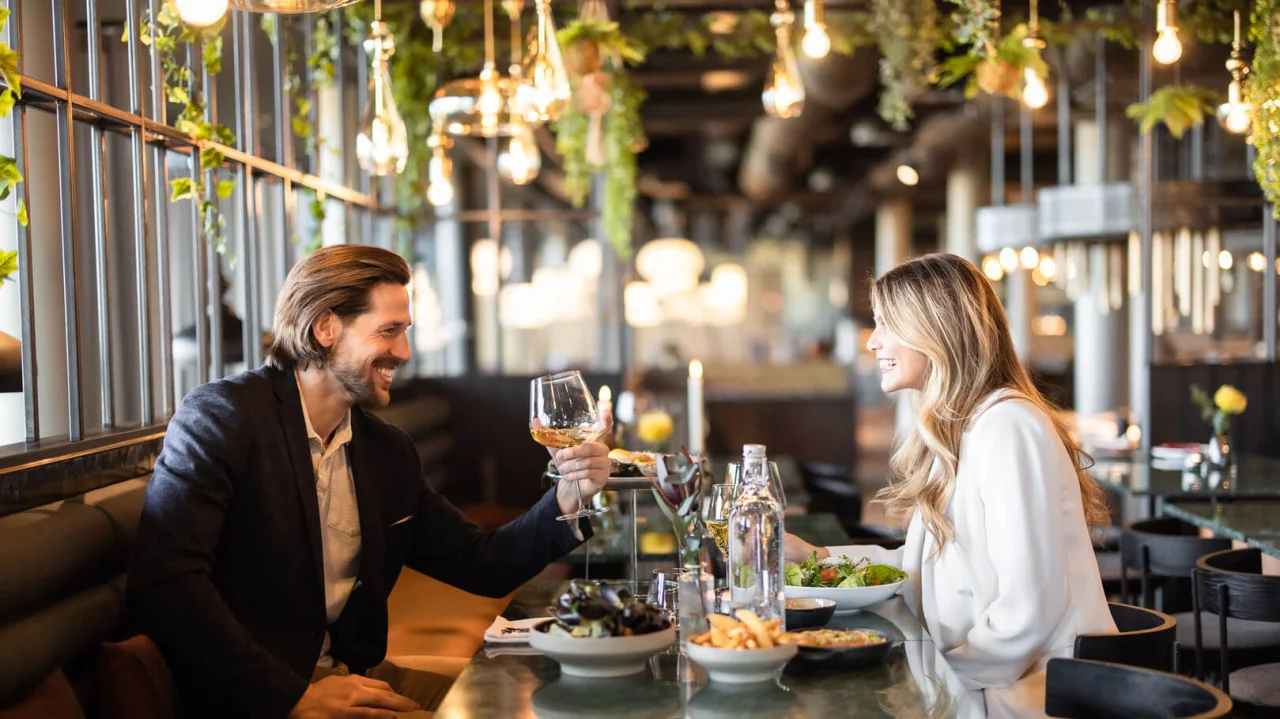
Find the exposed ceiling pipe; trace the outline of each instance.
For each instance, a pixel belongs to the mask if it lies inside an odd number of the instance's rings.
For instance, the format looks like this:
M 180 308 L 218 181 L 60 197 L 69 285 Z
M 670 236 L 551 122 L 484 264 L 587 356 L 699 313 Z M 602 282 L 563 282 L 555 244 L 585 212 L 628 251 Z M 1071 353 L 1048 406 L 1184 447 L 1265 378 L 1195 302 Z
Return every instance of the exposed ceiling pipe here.
M 761 204 L 776 200 L 793 187 L 795 178 L 812 166 L 815 131 L 827 123 L 836 115 L 867 95 L 875 88 L 878 69 L 878 54 L 873 50 L 861 49 L 852 56 L 832 54 L 820 60 L 813 60 L 801 54 L 799 58 L 800 71 L 805 87 L 806 98 L 804 110 L 799 117 L 790 119 L 762 116 L 755 121 L 743 156 L 739 174 L 739 188 L 748 199 Z

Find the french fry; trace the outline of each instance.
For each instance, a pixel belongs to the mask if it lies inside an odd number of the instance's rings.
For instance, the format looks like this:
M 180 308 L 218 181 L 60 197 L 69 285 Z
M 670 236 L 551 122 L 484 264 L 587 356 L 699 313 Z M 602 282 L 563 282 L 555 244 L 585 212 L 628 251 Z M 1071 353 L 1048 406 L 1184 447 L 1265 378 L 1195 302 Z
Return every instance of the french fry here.
M 728 616 L 720 614 L 710 614 L 708 618 L 712 626 L 726 632 L 730 631 L 739 626 L 739 622 Z
M 770 631 L 755 613 L 745 609 L 740 609 L 735 612 L 735 616 L 748 628 L 755 638 L 761 648 L 769 648 L 774 646 L 774 643 L 770 637 Z
M 730 643 L 730 639 L 725 631 L 719 627 L 713 626 L 709 633 L 710 640 L 713 646 L 718 647 L 725 647 Z

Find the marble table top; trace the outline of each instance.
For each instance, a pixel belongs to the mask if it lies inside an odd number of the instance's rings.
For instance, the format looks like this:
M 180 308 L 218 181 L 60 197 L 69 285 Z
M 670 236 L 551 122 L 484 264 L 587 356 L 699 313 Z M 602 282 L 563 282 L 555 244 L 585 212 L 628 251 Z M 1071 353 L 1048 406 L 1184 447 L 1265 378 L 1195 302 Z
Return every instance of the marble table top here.
M 553 717 L 667 719 L 707 717 L 954 717 L 962 719 L 987 716 L 981 693 L 966 692 L 927 634 L 899 597 L 861 612 L 835 618 L 829 626 L 836 628 L 873 628 L 890 637 L 894 645 L 883 662 L 871 666 L 821 669 L 793 660 L 775 681 L 756 685 L 724 685 L 709 683 L 704 670 L 680 655 L 675 647 L 653 658 L 645 672 L 623 679 L 584 680 L 561 676 L 558 663 L 523 646 L 485 646 L 479 649 L 436 711 L 437 719 Z M 562 590 L 564 582 L 533 581 L 521 589 L 503 615 L 510 620 L 545 615 L 548 602 Z
M 1182 501 L 1167 503 L 1163 506 L 1163 513 L 1212 531 L 1215 535 L 1243 542 L 1271 556 L 1280 558 L 1280 500 L 1260 499 L 1216 502 L 1200 501 Z

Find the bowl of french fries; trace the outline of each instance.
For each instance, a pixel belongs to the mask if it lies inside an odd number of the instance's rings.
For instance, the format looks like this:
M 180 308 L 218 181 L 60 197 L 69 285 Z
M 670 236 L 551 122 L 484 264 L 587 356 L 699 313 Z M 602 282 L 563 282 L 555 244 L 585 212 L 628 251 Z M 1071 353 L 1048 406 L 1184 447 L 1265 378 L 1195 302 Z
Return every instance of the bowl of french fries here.
M 794 638 L 785 631 L 782 620 L 761 620 L 757 614 L 741 608 L 732 617 L 715 613 L 708 617 L 711 627 L 709 631 L 691 637 L 686 648 L 687 657 L 705 668 L 712 682 L 741 684 L 771 681 L 777 670 L 785 666 L 798 651 Z

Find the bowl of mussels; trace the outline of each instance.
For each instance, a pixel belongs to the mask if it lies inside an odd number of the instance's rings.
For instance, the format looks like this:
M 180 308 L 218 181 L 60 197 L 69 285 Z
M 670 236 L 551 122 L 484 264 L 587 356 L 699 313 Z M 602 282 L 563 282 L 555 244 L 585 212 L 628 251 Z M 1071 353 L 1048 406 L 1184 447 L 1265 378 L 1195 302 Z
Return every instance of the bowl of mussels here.
M 543 623 L 529 632 L 529 646 L 559 662 L 562 674 L 588 678 L 609 678 L 627 676 L 646 670 L 649 657 L 670 647 L 676 639 L 676 630 L 662 610 L 634 597 L 628 589 L 607 584 L 574 580 L 549 609 L 554 621 Z

